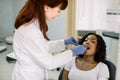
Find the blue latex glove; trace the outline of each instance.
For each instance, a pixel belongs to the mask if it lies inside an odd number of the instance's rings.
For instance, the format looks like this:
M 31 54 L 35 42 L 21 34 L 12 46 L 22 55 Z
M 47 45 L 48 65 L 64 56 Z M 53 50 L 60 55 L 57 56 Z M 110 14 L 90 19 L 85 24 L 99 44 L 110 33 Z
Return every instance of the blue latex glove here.
M 64 40 L 65 45 L 72 44 L 77 46 L 78 45 L 79 45 L 77 41 L 76 41 L 74 37 L 70 37 Z
M 85 52 L 87 48 L 82 45 L 78 45 L 80 46 L 76 46 L 70 50 L 74 51 L 73 52 L 73 56 L 77 56 L 81 54 L 85 54 L 83 53 Z

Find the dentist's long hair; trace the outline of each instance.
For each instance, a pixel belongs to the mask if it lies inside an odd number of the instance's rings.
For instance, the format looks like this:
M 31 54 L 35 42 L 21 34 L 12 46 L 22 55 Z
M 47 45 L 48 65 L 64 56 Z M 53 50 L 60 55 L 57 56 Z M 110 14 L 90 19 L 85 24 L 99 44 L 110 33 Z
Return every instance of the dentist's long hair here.
M 14 25 L 17 30 L 21 25 L 22 25 L 31 21 L 33 18 L 38 19 L 39 23 L 40 29 L 41 30 L 43 34 L 45 39 L 49 40 L 49 39 L 46 34 L 47 30 L 48 32 L 48 27 L 46 22 L 45 17 L 44 5 L 46 5 L 52 8 L 57 7 L 55 6 L 61 5 L 60 8 L 62 10 L 63 10 L 67 7 L 68 3 L 68 0 L 27 0 L 26 4 L 25 4 L 19 13 L 17 17 Z

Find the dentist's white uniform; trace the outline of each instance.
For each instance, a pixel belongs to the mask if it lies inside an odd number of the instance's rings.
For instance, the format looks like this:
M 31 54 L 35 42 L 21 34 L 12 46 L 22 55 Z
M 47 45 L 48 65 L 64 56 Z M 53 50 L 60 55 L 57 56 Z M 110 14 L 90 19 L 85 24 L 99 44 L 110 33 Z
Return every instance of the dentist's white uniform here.
M 44 38 L 42 33 L 39 29 L 38 21 L 36 19 L 34 22 L 29 24 L 23 25 L 18 29 L 15 31 L 14 38 L 13 46 L 14 48 L 14 52 L 17 59 L 13 73 L 13 75 L 12 80 L 48 80 L 47 71 L 47 69 L 54 69 L 68 62 L 72 59 L 72 51 L 70 50 L 68 50 L 60 54 L 58 54 L 54 56 L 51 55 L 50 52 L 59 51 L 61 51 L 65 49 L 64 40 L 52 41 L 48 41 Z

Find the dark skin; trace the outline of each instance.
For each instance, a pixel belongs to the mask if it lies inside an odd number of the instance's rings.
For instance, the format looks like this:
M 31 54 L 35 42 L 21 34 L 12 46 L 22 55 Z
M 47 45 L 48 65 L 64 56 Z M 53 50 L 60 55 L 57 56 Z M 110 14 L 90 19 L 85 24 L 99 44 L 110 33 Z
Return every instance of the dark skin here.
M 83 58 L 79 57 L 77 57 L 75 58 L 75 62 L 76 68 L 77 68 L 84 71 L 88 71 L 94 68 L 95 68 L 98 63 L 98 62 L 95 61 L 94 58 L 96 51 L 97 41 L 97 37 L 94 35 L 89 35 L 85 40 L 83 43 L 84 46 L 88 48 L 87 49 L 85 53 L 84 54 Z M 69 80 L 68 77 L 69 71 L 68 71 L 65 69 L 64 69 L 62 77 L 62 80 Z M 108 80 L 107 78 L 106 80 Z
M 87 71 L 93 69 L 95 66 L 96 68 L 96 66 L 98 63 L 94 61 L 92 61 L 88 62 L 84 60 L 79 57 L 76 57 L 75 62 L 77 68 L 81 70 Z M 69 70 L 68 72 L 65 68 L 63 72 L 62 80 L 69 80 L 68 78 Z

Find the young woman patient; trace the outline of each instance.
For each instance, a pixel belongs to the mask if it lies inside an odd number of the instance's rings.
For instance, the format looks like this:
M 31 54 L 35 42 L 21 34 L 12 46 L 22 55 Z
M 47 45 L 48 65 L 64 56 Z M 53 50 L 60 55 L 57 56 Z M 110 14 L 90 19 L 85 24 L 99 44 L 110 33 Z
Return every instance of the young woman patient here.
M 65 65 L 62 77 L 62 80 L 108 80 L 109 78 L 109 71 L 107 65 L 102 62 L 105 60 L 106 54 L 106 47 L 105 43 L 103 39 L 100 35 L 93 33 L 89 33 L 83 37 L 80 41 L 79 44 L 80 44 L 84 45 L 87 49 L 85 53 L 82 55 L 80 55 L 74 58 L 72 61 Z

